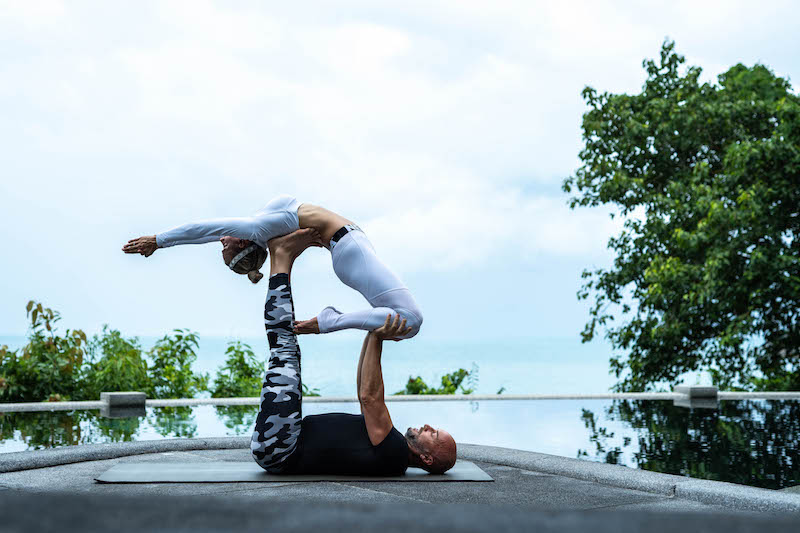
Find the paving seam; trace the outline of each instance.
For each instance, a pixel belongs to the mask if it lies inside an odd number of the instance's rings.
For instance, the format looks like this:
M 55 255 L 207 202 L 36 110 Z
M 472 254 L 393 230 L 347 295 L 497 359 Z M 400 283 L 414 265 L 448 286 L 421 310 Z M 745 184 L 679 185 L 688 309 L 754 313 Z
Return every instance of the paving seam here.
M 579 510 L 584 511 L 596 511 L 600 510 L 609 509 L 623 508 L 629 506 L 633 506 L 652 503 L 653 502 L 626 502 L 628 503 L 614 504 L 603 505 L 592 507 L 588 507 Z M 670 501 L 675 500 L 672 498 L 663 497 L 653 501 Z
M 421 500 L 408 496 L 399 495 L 387 492 L 369 488 L 354 485 L 350 485 L 345 482 L 331 482 L 329 483 L 344 487 L 371 492 L 377 493 L 412 501 L 417 503 L 432 504 L 429 501 Z

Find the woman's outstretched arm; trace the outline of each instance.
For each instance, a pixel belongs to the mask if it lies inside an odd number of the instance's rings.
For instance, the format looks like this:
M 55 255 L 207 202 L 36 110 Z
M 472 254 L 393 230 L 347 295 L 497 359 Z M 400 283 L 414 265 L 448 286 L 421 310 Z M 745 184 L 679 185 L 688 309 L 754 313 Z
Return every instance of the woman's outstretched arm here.
M 211 219 L 182 225 L 159 234 L 132 239 L 121 249 L 126 253 L 138 253 L 147 257 L 155 253 L 155 249 L 185 244 L 199 244 L 216 241 L 223 236 L 231 236 L 247 240 L 253 240 L 257 227 L 257 219 L 250 217 L 230 218 Z
M 156 235 L 156 243 L 159 248 L 188 244 L 199 244 L 216 241 L 222 236 L 230 236 L 252 241 L 257 228 L 257 220 L 252 217 L 241 217 L 239 218 L 223 218 L 206 220 L 185 224 Z

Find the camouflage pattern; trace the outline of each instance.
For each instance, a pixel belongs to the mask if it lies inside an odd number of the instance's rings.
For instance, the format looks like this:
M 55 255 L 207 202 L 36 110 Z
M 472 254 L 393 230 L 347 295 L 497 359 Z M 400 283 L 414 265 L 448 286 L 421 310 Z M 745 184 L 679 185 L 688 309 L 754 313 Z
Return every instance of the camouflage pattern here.
M 302 401 L 301 384 L 300 351 L 296 336 L 293 332 L 294 315 L 291 291 L 287 274 L 278 274 L 270 277 L 264 317 L 270 349 L 269 367 L 262 388 L 260 406 L 251 443 L 251 451 L 256 462 L 268 472 L 280 473 L 288 463 L 288 459 L 296 449 L 301 427 L 301 405 Z

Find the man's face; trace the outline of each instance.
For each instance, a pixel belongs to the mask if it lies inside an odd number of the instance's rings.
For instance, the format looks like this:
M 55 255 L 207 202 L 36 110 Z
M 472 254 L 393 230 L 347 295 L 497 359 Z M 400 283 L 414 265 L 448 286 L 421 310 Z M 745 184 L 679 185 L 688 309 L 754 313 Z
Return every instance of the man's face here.
M 449 437 L 449 433 L 441 429 L 435 429 L 426 424 L 419 428 L 408 428 L 405 436 L 419 448 L 429 451 L 435 450 L 438 446 L 440 440 Z
M 226 265 L 244 248 L 247 241 L 231 236 L 224 236 L 219 239 L 223 247 L 222 254 L 223 259 Z

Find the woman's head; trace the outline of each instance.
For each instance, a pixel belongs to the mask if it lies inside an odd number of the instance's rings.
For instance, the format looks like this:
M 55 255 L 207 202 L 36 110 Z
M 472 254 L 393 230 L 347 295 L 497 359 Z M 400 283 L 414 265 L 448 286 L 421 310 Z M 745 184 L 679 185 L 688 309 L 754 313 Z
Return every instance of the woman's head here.
M 219 239 L 223 246 L 222 255 L 224 261 L 230 269 L 239 274 L 246 274 L 252 283 L 256 283 L 264 276 L 258 271 L 264 263 L 267 257 L 267 250 L 255 244 L 251 241 L 234 237 L 226 236 Z

